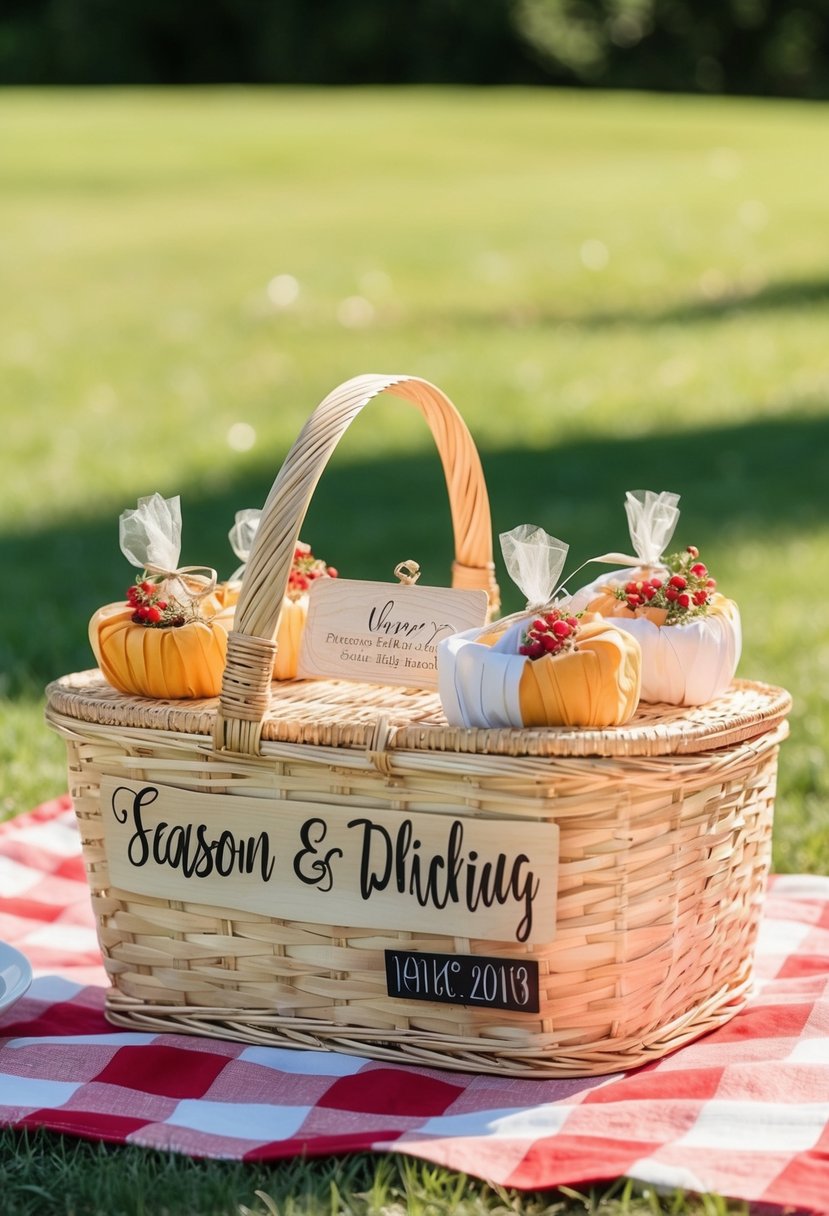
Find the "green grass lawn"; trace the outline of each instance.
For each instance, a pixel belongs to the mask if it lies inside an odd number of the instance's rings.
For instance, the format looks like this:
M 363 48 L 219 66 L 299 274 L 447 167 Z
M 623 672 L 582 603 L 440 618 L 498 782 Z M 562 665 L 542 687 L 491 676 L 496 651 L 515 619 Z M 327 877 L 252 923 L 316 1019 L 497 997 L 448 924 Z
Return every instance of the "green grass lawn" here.
M 364 371 L 415 373 L 437 382 L 459 405 L 481 449 L 497 532 L 530 520 L 571 543 L 570 569 L 594 553 L 627 545 L 623 491 L 642 487 L 682 494 L 677 544 L 694 543 L 742 610 L 745 640 L 741 674 L 782 684 L 795 695 L 791 737 L 782 750 L 773 864 L 781 871 L 829 870 L 829 631 L 822 577 L 829 564 L 829 166 L 825 158 L 827 108 L 799 103 L 534 91 L 296 90 L 0 92 L 0 559 L 9 591 L 0 632 L 0 815 L 12 815 L 66 789 L 63 750 L 42 723 L 43 684 L 59 674 L 92 666 L 85 625 L 98 604 L 121 596 L 133 573 L 117 547 L 117 517 L 142 493 L 182 494 L 185 561 L 230 573 L 236 562 L 225 539 L 236 509 L 261 504 L 287 450 L 314 404 L 341 380 Z M 416 557 L 430 582 L 445 581 L 452 549 L 439 464 L 420 416 L 387 398 L 369 407 L 346 436 L 318 490 L 303 536 L 349 576 L 387 578 L 401 558 Z M 25 1142 L 1 1140 L 0 1175 L 19 1212 L 97 1212 L 96 1184 L 111 1194 L 101 1212 L 161 1212 L 146 1196 L 160 1170 L 170 1213 L 267 1211 L 253 1190 L 283 1197 L 297 1191 L 287 1166 L 253 1172 L 218 1164 L 206 1167 L 39 1138 Z M 529 1212 L 719 1211 L 718 1201 L 658 1197 L 619 1186 L 576 1197 L 506 1196 L 447 1174 L 361 1160 L 307 1168 L 320 1211 L 496 1211 L 508 1201 Z M 504 586 L 506 608 L 518 607 L 518 594 Z

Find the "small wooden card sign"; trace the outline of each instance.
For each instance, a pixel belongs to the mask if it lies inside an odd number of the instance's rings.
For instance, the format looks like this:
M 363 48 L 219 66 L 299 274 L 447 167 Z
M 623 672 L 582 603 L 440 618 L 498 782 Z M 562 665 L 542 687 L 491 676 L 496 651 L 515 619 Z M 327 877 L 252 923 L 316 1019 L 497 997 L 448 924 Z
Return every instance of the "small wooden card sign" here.
M 374 807 L 190 791 L 156 782 L 106 776 L 101 781 L 102 820 L 110 884 L 125 892 L 196 903 L 295 921 L 454 936 L 521 946 L 551 940 L 555 931 L 558 860 L 558 826 L 550 822 L 494 819 L 429 812 L 407 813 Z M 477 1002 L 476 976 L 470 972 L 454 986 Z M 516 972 L 503 979 L 509 993 L 525 976 Z M 487 977 L 484 995 L 494 981 Z
M 485 625 L 488 598 L 484 590 L 460 590 L 413 585 L 414 581 L 398 584 L 337 579 L 314 580 L 309 590 L 309 608 L 297 667 L 300 678 L 338 678 L 382 684 L 437 688 L 437 644 L 443 637 Z M 401 563 L 395 573 L 408 568 L 419 571 L 415 563 Z

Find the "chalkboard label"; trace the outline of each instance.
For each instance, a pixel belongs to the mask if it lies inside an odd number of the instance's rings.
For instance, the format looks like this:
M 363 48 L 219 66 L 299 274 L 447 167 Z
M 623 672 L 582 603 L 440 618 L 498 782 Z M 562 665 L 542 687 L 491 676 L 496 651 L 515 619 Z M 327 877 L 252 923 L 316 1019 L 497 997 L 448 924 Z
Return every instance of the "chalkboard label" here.
M 417 951 L 385 950 L 385 960 L 388 995 L 400 998 L 491 1009 L 501 1009 L 529 1013 L 539 1013 L 538 962 L 529 959 L 430 953 Z

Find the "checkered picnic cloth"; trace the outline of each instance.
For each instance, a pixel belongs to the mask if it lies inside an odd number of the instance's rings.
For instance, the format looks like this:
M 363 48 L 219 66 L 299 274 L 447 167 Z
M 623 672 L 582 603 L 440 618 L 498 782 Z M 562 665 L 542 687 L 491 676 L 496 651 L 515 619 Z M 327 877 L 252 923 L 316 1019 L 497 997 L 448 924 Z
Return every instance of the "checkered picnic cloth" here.
M 103 1018 L 104 981 L 70 802 L 65 797 L 0 826 L 0 936 L 28 955 L 37 976 L 28 994 L 0 1018 L 0 1123 L 181 1152 L 195 1156 L 252 1160 L 364 1150 L 405 1152 L 512 1188 L 543 1189 L 630 1176 L 644 1182 L 829 1214 L 829 877 L 776 877 L 770 885 L 759 948 L 757 991 L 748 1008 L 724 1027 L 654 1064 L 611 1076 L 569 1080 L 517 1080 L 382 1063 L 335 1053 L 293 1051 L 177 1035 L 118 1032 Z

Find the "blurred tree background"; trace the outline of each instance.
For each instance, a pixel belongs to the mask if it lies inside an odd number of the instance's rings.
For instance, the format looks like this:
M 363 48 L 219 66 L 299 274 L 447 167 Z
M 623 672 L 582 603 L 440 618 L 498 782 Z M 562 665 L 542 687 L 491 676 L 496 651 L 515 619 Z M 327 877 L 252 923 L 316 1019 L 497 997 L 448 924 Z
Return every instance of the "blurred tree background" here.
M 472 85 L 542 84 L 829 99 L 829 0 L 312 0 L 35 0 L 4 0 L 0 8 L 0 83 L 24 85 L 167 84 L 403 84 L 454 83 Z

